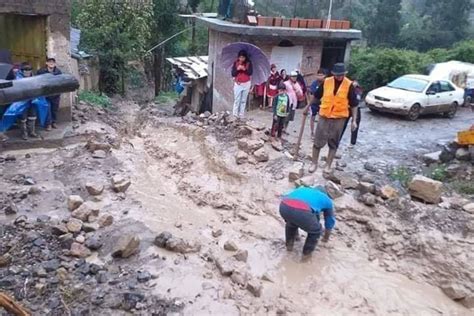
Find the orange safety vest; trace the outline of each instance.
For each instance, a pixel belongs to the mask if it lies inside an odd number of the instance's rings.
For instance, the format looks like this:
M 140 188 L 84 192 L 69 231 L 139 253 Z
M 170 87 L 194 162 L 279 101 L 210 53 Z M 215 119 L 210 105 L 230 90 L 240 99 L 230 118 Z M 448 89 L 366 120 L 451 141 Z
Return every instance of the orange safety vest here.
M 324 91 L 323 96 L 321 100 L 320 112 L 320 116 L 327 118 L 349 118 L 349 90 L 353 82 L 348 79 L 349 78 L 344 78 L 338 89 L 336 94 L 334 96 L 335 81 L 334 77 L 331 77 L 324 80 Z

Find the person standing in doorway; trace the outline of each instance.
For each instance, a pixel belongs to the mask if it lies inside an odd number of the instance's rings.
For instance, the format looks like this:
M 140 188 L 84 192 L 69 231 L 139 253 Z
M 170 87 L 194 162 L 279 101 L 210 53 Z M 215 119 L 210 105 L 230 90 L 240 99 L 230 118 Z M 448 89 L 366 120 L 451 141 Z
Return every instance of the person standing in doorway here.
M 47 122 L 46 123 L 46 130 L 51 130 L 51 128 L 57 128 L 57 119 L 60 101 L 60 95 L 53 95 L 46 98 L 50 105 Z M 55 58 L 49 57 L 46 62 L 46 66 L 38 71 L 37 75 L 47 74 L 60 75 L 63 73 L 57 67 Z
M 238 54 L 238 57 L 234 64 L 232 68 L 232 76 L 234 79 L 234 98 L 233 115 L 239 119 L 243 119 L 245 115 L 246 108 L 248 95 L 251 87 L 251 77 L 253 73 L 252 63 L 249 59 L 247 52 L 245 50 L 241 50 Z
M 346 77 L 345 65 L 341 62 L 334 65 L 332 72 L 333 76 L 324 80 L 323 84 L 319 86 L 313 97 L 321 102 L 319 115 L 320 117 L 317 125 L 314 139 L 312 159 L 312 165 L 309 170 L 310 173 L 314 173 L 318 167 L 320 151 L 327 143 L 329 150 L 325 172 L 330 172 L 332 164 L 339 146 L 341 135 L 346 121 L 352 111 L 352 119 L 351 130 L 357 130 L 357 108 L 359 102 L 352 81 Z

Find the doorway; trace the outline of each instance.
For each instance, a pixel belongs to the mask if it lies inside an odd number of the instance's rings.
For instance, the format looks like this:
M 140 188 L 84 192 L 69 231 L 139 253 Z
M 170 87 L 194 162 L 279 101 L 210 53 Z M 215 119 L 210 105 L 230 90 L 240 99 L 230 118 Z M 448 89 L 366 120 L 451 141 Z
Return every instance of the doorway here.
M 344 62 L 345 57 L 346 45 L 346 41 L 325 41 L 323 45 L 322 57 L 321 62 L 321 68 L 324 68 L 330 71 L 336 63 L 340 63 Z
M 27 61 L 31 64 L 35 71 L 44 65 L 46 58 L 47 49 L 46 44 L 46 16 L 32 15 L 0 14 L 0 50 L 7 50 L 10 54 L 12 63 L 19 63 Z

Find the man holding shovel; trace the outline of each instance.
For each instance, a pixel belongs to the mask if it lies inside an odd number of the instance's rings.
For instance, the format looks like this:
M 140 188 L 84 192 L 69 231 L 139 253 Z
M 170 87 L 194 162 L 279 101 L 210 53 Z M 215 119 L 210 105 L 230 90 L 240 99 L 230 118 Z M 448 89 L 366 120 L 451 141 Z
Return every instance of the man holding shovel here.
M 325 79 L 323 84 L 320 85 L 314 94 L 313 98 L 321 101 L 319 115 L 320 117 L 316 129 L 314 140 L 312 158 L 312 165 L 308 171 L 313 174 L 317 169 L 321 149 L 327 144 L 329 148 L 325 172 L 330 172 L 332 164 L 336 154 L 345 123 L 351 111 L 352 115 L 351 130 L 357 129 L 357 108 L 359 102 L 352 81 L 345 76 L 347 72 L 343 63 L 336 63 L 332 71 L 333 76 Z

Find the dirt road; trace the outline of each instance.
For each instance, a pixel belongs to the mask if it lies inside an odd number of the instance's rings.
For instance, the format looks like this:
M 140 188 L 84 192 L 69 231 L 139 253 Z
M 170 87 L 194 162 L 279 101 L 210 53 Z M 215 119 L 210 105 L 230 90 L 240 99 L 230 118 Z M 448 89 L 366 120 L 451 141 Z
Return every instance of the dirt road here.
M 114 216 L 114 224 L 101 230 L 106 240 L 103 247 L 85 260 L 112 270 L 147 272 L 154 277 L 138 289 L 165 299 L 178 299 L 182 308 L 176 314 L 191 315 L 368 315 L 470 315 L 470 310 L 446 296 L 438 287 L 447 282 L 449 286 L 463 286 L 471 295 L 474 289 L 472 259 L 472 228 L 465 225 L 473 219 L 471 214 L 456 210 L 449 214 L 446 210 L 401 198 L 394 200 L 399 206 L 391 206 L 388 201 L 369 207 L 356 200 L 357 190 L 344 190 L 336 205 L 338 222 L 335 234 L 327 245 L 320 244 L 313 259 L 305 264 L 300 261 L 302 240 L 291 253 L 286 252 L 283 239 L 284 225 L 278 214 L 279 196 L 295 186 L 287 180 L 294 163 L 281 152 L 274 151 L 268 143 L 263 146 L 269 157 L 268 162 L 236 164 L 237 147 L 235 133 L 250 129 L 249 138 L 259 139 L 265 134 L 257 129 L 231 125 L 212 127 L 185 123 L 179 118 L 165 117 L 153 107 L 141 108 L 129 101 L 117 105 L 118 112 L 110 114 L 110 120 L 101 116 L 90 115 L 100 140 L 110 140 L 115 145 L 103 158 L 96 158 L 80 144 L 58 149 L 2 153 L 16 156 L 16 162 L 0 164 L 2 179 L 1 193 L 23 191 L 24 185 L 14 181 L 19 173 L 32 178 L 41 193 L 27 196 L 17 203 L 18 213 L 14 215 L 0 214 L 0 223 L 10 222 L 21 213 L 31 218 L 46 214 L 59 221 L 70 215 L 65 202 L 70 194 L 77 194 L 105 213 Z M 346 178 L 355 177 L 348 171 L 363 167 L 366 158 L 389 163 L 404 160 L 420 147 L 417 133 L 408 133 L 416 123 L 415 131 L 422 131 L 434 122 L 453 133 L 474 117 L 470 112 L 454 121 L 429 119 L 414 123 L 374 116 L 364 111 L 359 145 L 342 160 L 348 163 Z M 111 257 L 111 250 L 118 236 L 132 234 L 141 239 L 139 254 L 119 261 Z M 125 194 L 113 192 L 109 183 L 115 174 L 131 179 L 131 185 Z M 165 231 L 172 234 L 180 247 L 165 249 L 156 246 L 155 237 Z M 107 304 L 107 297 L 88 309 L 91 315 L 118 314 Z M 105 185 L 106 189 L 98 196 L 90 196 L 83 186 L 90 181 Z M 68 301 L 74 312 L 90 304 L 90 297 Z M 268 123 L 269 113 L 257 112 L 251 114 L 256 122 Z M 146 307 L 135 304 L 127 313 L 147 315 Z M 408 135 L 401 144 L 386 132 L 396 129 L 399 136 Z M 303 149 L 309 153 L 310 139 L 306 134 Z M 310 181 L 326 183 L 319 172 Z M 49 304 L 36 306 L 37 310 L 48 311 Z M 138 285 L 123 281 L 126 289 Z M 436 146 L 422 141 L 428 150 Z M 439 141 L 438 137 L 428 133 L 431 140 Z M 109 294 L 124 288 L 107 289 Z M 432 128 L 437 135 L 445 135 L 440 130 Z M 427 220 L 435 214 L 436 221 Z M 293 131 L 290 140 L 297 135 Z M 85 233 L 86 240 L 92 237 Z

